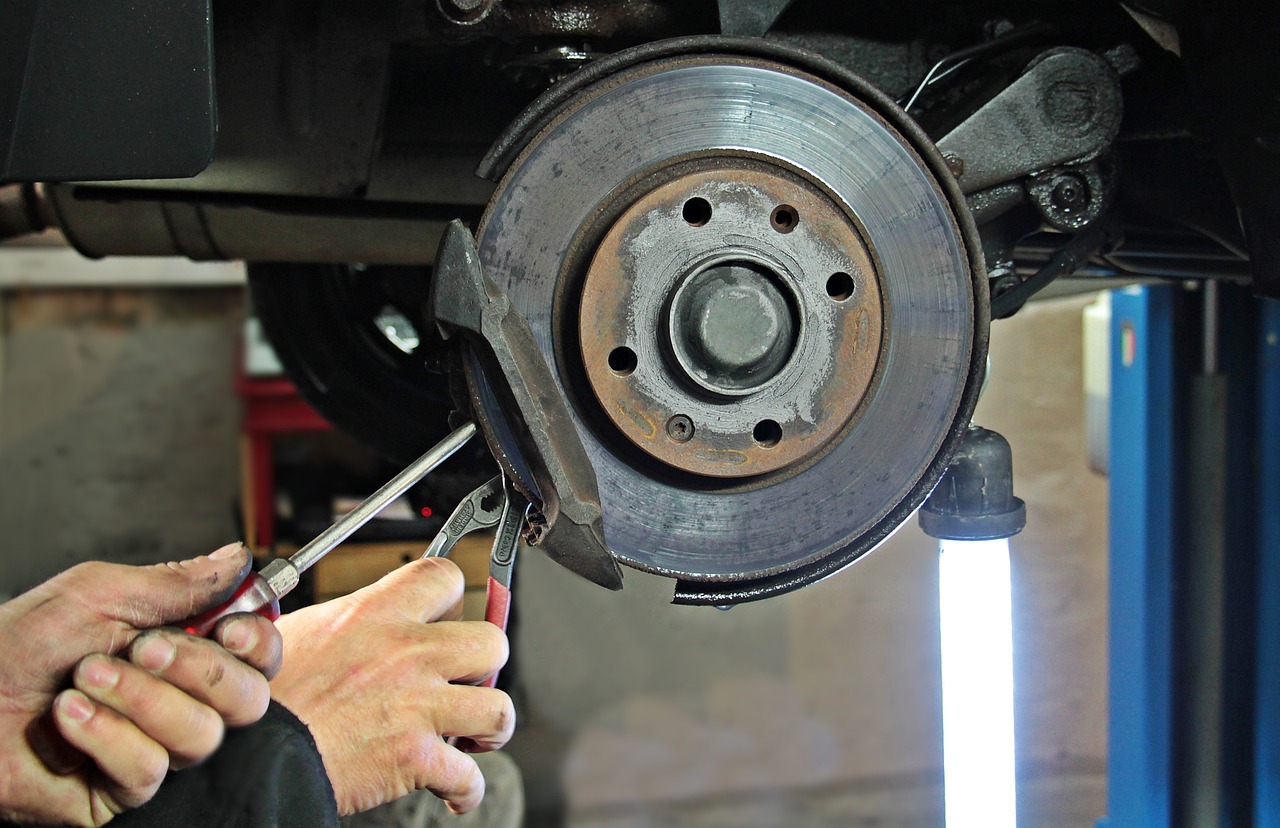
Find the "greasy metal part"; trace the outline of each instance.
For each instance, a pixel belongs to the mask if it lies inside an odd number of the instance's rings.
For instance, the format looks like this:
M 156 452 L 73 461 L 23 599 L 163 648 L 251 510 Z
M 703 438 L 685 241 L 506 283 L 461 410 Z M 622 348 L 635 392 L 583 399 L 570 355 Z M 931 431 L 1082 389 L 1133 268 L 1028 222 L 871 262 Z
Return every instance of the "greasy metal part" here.
M 776 471 L 821 453 L 843 431 L 872 382 L 881 351 L 883 313 L 878 271 L 852 220 L 817 186 L 779 167 L 741 158 L 681 164 L 668 180 L 629 206 L 600 241 L 581 290 L 578 331 L 584 369 L 604 413 L 631 442 L 660 461 L 687 472 L 721 478 L 740 478 Z M 691 433 L 670 434 L 662 425 L 676 415 L 691 418 Z M 619 350 L 630 355 L 631 363 L 617 367 L 612 361 Z M 777 212 L 785 212 L 795 224 L 778 227 Z
M 1021 182 L 1010 182 L 966 195 L 966 200 L 970 211 L 976 224 L 982 226 L 1026 202 L 1026 192 Z
M 500 0 L 435 0 L 436 9 L 450 21 L 459 25 L 474 25 L 484 21 Z
M 1098 253 L 1113 241 L 1114 229 L 1104 223 L 1097 223 L 1073 236 L 1051 256 L 1048 262 L 1023 283 L 991 297 L 991 319 L 1002 319 L 1013 315 L 1035 294 L 1057 279 L 1072 276 L 1083 268 L 1092 256 Z
M 525 320 L 500 287 L 484 274 L 472 235 L 460 221 L 450 222 L 440 247 L 430 304 L 435 320 L 446 339 L 462 334 L 476 359 L 467 361 L 468 383 L 474 395 L 497 394 L 494 401 L 476 406 L 490 418 L 481 422 L 489 426 L 496 417 L 506 422 L 504 428 L 485 427 L 485 435 L 504 469 L 538 507 L 547 526 L 539 541 L 549 557 L 589 580 L 613 590 L 622 588 L 622 574 L 606 545 L 595 474 L 562 397 L 552 391 L 556 381 Z M 518 419 L 493 413 L 493 402 L 507 412 L 518 412 Z
M 1022 76 L 936 143 L 940 151 L 963 161 L 963 173 L 956 177 L 964 193 L 973 193 L 1056 165 L 1085 162 L 1097 157 L 1114 142 L 1119 130 L 1122 102 L 1119 77 L 1105 59 L 1083 49 L 1059 48 L 1046 53 L 1028 67 Z
M 1077 275 L 1092 278 L 1113 278 L 1131 281 L 1164 280 L 1222 280 L 1245 284 L 1249 283 L 1249 261 L 1200 236 L 1151 231 L 1149 227 L 1136 227 L 1125 224 L 1117 228 L 1116 235 L 1123 234 L 1116 249 L 1100 254 L 1077 271 Z M 1015 257 L 1018 273 L 1023 276 L 1032 276 L 1051 259 L 1061 246 L 1061 233 L 1039 233 L 1019 241 Z
M 541 89 L 559 81 L 600 57 L 600 53 L 583 44 L 560 44 L 548 46 L 539 45 L 526 52 L 509 56 L 502 62 L 502 68 L 515 83 L 526 88 Z
M 954 52 L 940 59 L 929 68 L 911 94 L 900 99 L 904 111 L 910 112 L 929 87 L 939 83 L 975 61 L 984 60 L 1015 48 L 1040 39 L 1054 33 L 1053 27 L 1037 20 L 1009 31 L 1001 33 L 989 40 Z
M 432 7 L 426 21 L 427 31 L 417 32 L 402 26 L 402 34 L 413 37 L 425 34 L 458 42 L 485 39 L 536 41 L 624 38 L 642 40 L 660 37 L 687 29 L 689 19 L 705 17 L 699 4 L 663 2 L 659 0 L 496 0 L 427 0 Z
M 1026 181 L 1026 191 L 1033 205 L 1037 207 L 1048 226 L 1064 232 L 1076 231 L 1092 223 L 1102 216 L 1113 200 L 1113 177 L 1109 164 L 1105 170 L 1098 160 L 1086 163 L 1055 168 L 1032 174 Z
M 597 474 L 609 543 L 616 556 L 636 567 L 678 578 L 677 602 L 725 605 L 762 598 L 804 585 L 846 566 L 885 537 L 919 505 L 937 480 L 972 411 L 987 333 L 985 274 L 975 232 L 944 162 L 908 117 L 869 85 L 826 61 L 767 42 L 699 39 L 647 46 L 607 62 L 617 71 L 598 75 L 603 61 L 585 70 L 600 83 L 576 88 L 567 100 L 554 88 L 490 154 L 486 170 L 509 169 L 479 229 L 479 249 L 487 272 L 526 316 L 543 356 L 556 367 L 556 394 L 565 398 Z M 628 206 L 646 193 L 630 191 L 647 176 L 674 164 L 714 158 L 726 161 L 747 158 L 793 172 L 802 169 L 853 219 L 881 273 L 889 344 L 861 411 L 825 453 L 779 472 L 723 483 L 664 470 L 609 433 L 614 428 L 581 393 L 586 378 L 576 348 L 578 292 L 599 240 Z M 528 193 L 538 193 L 537 210 L 531 210 Z M 794 67 L 817 67 L 816 76 Z
M 796 0 L 718 0 L 720 30 L 723 35 L 732 36 L 764 37 Z
M 40 207 L 80 253 L 95 258 L 112 255 L 184 256 L 196 260 L 244 259 L 250 261 L 416 264 L 432 263 L 446 223 L 437 210 L 391 205 L 395 210 L 380 209 L 383 205 L 365 202 L 337 203 L 328 208 L 324 200 L 303 203 L 287 200 L 228 198 L 201 201 L 199 196 L 178 194 L 153 199 L 137 193 L 134 198 L 112 197 L 116 190 L 59 184 L 42 187 L 48 208 Z

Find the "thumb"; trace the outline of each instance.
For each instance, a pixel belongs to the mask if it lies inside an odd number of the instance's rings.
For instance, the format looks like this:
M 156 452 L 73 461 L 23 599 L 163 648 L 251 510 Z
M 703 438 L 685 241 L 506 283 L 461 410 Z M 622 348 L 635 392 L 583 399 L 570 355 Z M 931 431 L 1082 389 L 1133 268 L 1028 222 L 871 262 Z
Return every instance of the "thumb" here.
M 229 599 L 251 569 L 251 557 L 244 543 L 233 543 L 222 547 L 209 555 L 178 562 L 172 562 L 140 567 L 120 567 L 114 584 L 100 593 L 99 606 L 104 614 L 125 622 L 139 630 L 179 622 L 212 608 Z

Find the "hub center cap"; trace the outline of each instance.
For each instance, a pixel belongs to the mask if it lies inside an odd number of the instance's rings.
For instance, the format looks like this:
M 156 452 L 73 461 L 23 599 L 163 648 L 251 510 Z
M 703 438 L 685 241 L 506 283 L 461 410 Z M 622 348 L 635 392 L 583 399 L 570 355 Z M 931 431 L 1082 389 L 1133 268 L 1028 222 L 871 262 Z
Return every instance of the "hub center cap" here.
M 794 300 L 780 283 L 779 277 L 764 266 L 750 261 L 732 261 L 714 265 L 692 275 L 676 290 L 668 316 L 668 335 L 675 359 L 687 378 L 703 389 L 723 395 L 736 396 L 757 390 L 780 372 L 795 350 L 798 330 Z

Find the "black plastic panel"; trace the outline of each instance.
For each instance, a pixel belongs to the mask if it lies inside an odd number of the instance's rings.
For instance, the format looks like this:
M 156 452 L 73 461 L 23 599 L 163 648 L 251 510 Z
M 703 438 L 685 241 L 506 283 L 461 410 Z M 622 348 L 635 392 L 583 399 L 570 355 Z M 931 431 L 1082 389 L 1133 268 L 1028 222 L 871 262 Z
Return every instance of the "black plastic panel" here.
M 0 32 L 0 181 L 116 180 L 120 179 L 194 176 L 208 165 L 212 154 L 216 123 L 209 0 L 6 0 Z

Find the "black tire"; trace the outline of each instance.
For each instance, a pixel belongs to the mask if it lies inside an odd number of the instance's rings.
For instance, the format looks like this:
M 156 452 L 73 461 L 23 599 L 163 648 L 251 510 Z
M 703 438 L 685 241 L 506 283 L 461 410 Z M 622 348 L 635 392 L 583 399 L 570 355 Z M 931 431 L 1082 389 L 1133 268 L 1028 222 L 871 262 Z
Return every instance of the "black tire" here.
M 411 461 L 448 433 L 447 417 L 452 407 L 446 377 L 428 370 L 427 363 L 440 354 L 441 342 L 435 332 L 423 330 L 421 310 L 428 297 L 429 269 L 292 263 L 251 263 L 247 269 L 252 308 L 285 369 L 303 397 L 332 424 L 399 464 Z M 395 345 L 374 323 L 381 309 L 389 307 L 398 311 L 417 328 L 420 343 L 408 353 Z

